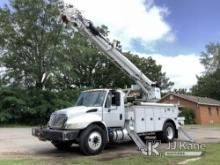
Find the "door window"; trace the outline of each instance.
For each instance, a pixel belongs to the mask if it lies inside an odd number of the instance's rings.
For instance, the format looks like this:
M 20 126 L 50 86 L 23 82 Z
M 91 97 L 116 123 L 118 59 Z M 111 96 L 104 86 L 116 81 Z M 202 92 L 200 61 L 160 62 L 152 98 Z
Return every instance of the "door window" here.
M 108 108 L 110 108 L 112 104 L 112 96 L 110 91 L 107 96 L 105 107 Z
M 113 107 L 121 106 L 120 105 L 120 93 L 118 92 L 112 91 L 114 92 L 110 91 L 108 94 L 105 105 L 106 108 Z

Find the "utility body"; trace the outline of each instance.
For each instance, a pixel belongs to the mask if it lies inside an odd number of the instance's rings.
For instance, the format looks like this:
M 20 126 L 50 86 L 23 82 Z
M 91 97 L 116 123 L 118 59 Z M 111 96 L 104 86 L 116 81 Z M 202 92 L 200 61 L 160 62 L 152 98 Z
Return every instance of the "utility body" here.
M 62 2 L 59 5 L 61 13 L 62 21 L 71 28 L 77 31 L 85 36 L 95 45 L 117 64 L 122 69 L 138 84 L 129 89 L 96 89 L 84 91 L 80 94 L 75 106 L 68 108 L 56 111 L 52 114 L 46 128 L 32 128 L 32 134 L 42 140 L 49 140 L 53 145 L 59 149 L 67 149 L 74 143 L 79 144 L 81 151 L 87 155 L 93 155 L 101 153 L 107 143 L 112 143 L 130 140 L 135 142 L 139 149 L 143 149 L 145 146 L 143 142 L 145 136 L 154 134 L 157 138 L 163 142 L 171 142 L 178 137 L 178 131 L 180 127 L 180 123 L 184 123 L 184 118 L 178 117 L 179 111 L 177 105 L 156 103 L 160 98 L 160 90 L 155 82 L 153 82 L 149 79 L 128 59 L 118 50 L 116 46 L 103 37 L 90 21 L 84 18 L 78 10 L 72 7 L 65 6 Z M 134 95 L 138 90 L 141 94 L 142 98 L 138 100 Z

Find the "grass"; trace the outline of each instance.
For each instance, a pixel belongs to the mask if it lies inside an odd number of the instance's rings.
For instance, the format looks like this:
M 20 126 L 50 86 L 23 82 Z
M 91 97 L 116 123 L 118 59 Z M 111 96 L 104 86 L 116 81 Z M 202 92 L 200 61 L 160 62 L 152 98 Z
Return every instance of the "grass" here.
M 218 123 L 214 124 L 210 124 L 202 125 L 194 124 L 190 125 L 186 125 L 183 127 L 190 128 L 220 128 L 220 124 Z
M 207 165 L 219 165 L 220 163 L 220 143 L 216 144 L 209 144 L 206 151 L 205 155 L 200 160 L 190 163 L 190 165 L 204 165 L 202 164 Z
M 177 163 L 190 158 L 192 157 L 169 157 L 161 156 L 163 157 L 150 156 L 152 157 L 145 156 L 141 154 L 130 154 L 128 155 L 122 155 L 121 159 L 119 155 L 115 155 L 118 157 L 103 157 L 99 155 L 99 156 L 90 157 L 80 156 L 77 158 L 57 158 L 44 160 L 39 158 L 40 159 L 32 159 L 10 160 L 0 160 L 0 165 L 46 165 L 50 164 L 55 165 L 61 164 L 66 165 L 119 165 L 125 165 L 123 164 L 130 165 L 142 164 L 155 165 L 172 165 L 179 164 Z M 190 165 L 202 165 L 200 164 L 209 165 L 219 165 L 220 161 L 220 143 L 216 144 L 209 144 L 206 149 L 204 154 L 201 159 L 194 162 L 187 163 Z
M 0 160 L 0 165 L 42 165 L 40 164 L 45 165 L 47 164 L 42 164 L 42 162 L 37 162 L 29 160 Z
M 125 158 L 120 158 L 112 160 L 105 161 L 89 160 L 74 160 L 66 161 L 66 165 L 76 164 L 83 165 L 91 165 L 89 164 L 96 165 L 125 165 L 123 164 L 130 165 L 142 164 L 155 165 L 159 165 L 163 164 L 164 165 L 169 165 L 172 161 L 172 164 L 177 164 L 179 160 L 182 160 L 182 158 L 173 158 L 151 157 L 147 157 L 143 155 L 138 155 L 134 156 L 129 156 Z
M 78 159 L 64 159 L 63 161 L 45 160 L 37 160 L 39 161 L 33 160 L 0 160 L 0 164 L 3 165 L 46 165 L 51 164 L 56 165 L 60 164 L 67 165 L 125 165 L 123 164 L 130 165 L 142 164 L 155 165 L 161 165 L 161 164 L 165 165 L 176 164 L 180 161 L 184 160 L 184 159 L 180 157 L 178 158 L 158 157 L 147 157 L 143 155 L 140 154 L 132 156 L 132 155 L 123 158 L 119 158 L 111 160 L 103 160 L 90 158 Z

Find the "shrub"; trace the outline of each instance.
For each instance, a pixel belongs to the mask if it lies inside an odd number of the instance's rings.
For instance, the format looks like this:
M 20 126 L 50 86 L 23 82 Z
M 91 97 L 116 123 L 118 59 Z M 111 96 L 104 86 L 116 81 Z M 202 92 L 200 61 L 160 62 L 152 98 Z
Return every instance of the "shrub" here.
M 12 123 L 19 122 L 22 117 L 22 115 L 25 110 L 25 100 L 23 96 L 23 91 L 14 88 L 7 87 L 3 88 L 0 88 L 0 123 Z
M 189 108 L 183 107 L 185 108 L 181 108 L 180 111 L 181 112 L 180 115 L 181 116 L 185 117 L 185 124 L 195 124 L 196 123 L 195 118 L 195 114 L 193 110 Z

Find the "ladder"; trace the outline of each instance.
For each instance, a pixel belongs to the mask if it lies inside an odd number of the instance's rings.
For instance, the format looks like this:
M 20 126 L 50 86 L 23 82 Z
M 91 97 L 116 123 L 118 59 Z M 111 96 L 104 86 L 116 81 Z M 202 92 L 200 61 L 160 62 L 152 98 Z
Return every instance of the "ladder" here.
M 186 137 L 189 142 L 193 142 L 194 144 L 195 140 L 191 139 L 193 138 L 191 137 L 190 136 L 181 126 L 178 128 L 179 132 L 183 132 L 181 133 Z
M 140 138 L 137 133 L 136 133 L 131 125 L 127 122 L 125 123 L 125 127 L 127 131 L 130 138 L 134 141 L 137 146 L 139 151 L 141 151 L 146 149 L 146 145 L 144 143 Z

